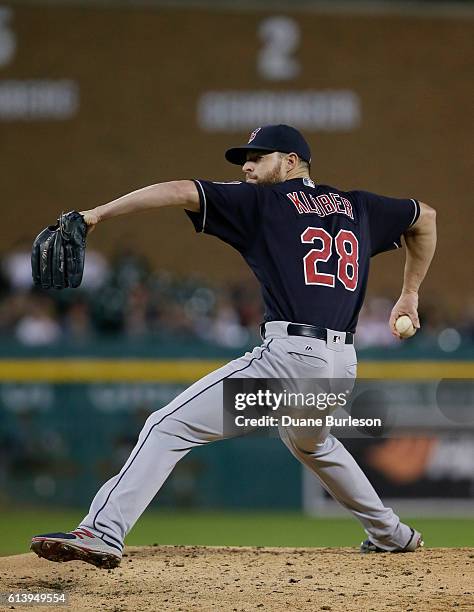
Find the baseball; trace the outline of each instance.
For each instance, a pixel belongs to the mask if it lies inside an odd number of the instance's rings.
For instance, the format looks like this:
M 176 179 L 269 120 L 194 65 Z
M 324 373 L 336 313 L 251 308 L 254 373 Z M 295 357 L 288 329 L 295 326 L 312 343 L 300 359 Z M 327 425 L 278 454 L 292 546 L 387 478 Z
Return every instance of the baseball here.
M 397 319 L 395 323 L 395 327 L 398 332 L 402 338 L 408 338 L 412 336 L 417 332 L 409 316 L 407 315 L 402 315 Z

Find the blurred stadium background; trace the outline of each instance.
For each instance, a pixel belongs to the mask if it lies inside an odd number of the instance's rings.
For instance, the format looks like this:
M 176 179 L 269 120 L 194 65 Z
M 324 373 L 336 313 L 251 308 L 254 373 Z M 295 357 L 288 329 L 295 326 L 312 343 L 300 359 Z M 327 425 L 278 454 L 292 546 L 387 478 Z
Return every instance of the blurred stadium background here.
M 242 140 L 258 125 L 282 121 L 303 130 L 313 148 L 313 179 L 348 189 L 364 188 L 389 195 L 417 197 L 438 209 L 439 250 L 423 289 L 420 310 L 423 329 L 407 343 L 393 340 L 386 322 L 401 285 L 403 252 L 387 254 L 374 259 L 368 295 L 358 328 L 359 376 L 410 381 L 422 388 L 447 378 L 472 381 L 474 369 L 474 296 L 471 237 L 472 230 L 473 10 L 472 2 L 292 2 L 292 9 L 273 2 L 25 1 L 0 4 L 0 127 L 3 225 L 0 234 L 0 520 L 3 533 L 0 554 L 25 551 L 30 533 L 69 528 L 82 516 L 99 485 L 122 466 L 148 413 L 161 407 L 192 381 L 259 342 L 257 332 L 262 316 L 258 287 L 238 255 L 215 239 L 195 235 L 181 212 L 169 211 L 116 220 L 101 226 L 90 238 L 82 289 L 55 293 L 32 290 L 29 256 L 32 239 L 63 210 L 84 210 L 145 184 L 178 178 L 239 179 L 239 172 L 224 161 L 223 149 Z M 359 526 L 343 517 L 277 439 L 254 437 L 220 443 L 193 451 L 176 469 L 128 543 L 270 544 L 275 545 L 354 545 L 360 536 Z M 389 439 L 344 440 L 383 496 L 424 527 L 429 545 L 474 545 L 474 416 L 455 428 L 426 433 L 421 427 Z M 473 408 L 471 384 L 464 399 Z

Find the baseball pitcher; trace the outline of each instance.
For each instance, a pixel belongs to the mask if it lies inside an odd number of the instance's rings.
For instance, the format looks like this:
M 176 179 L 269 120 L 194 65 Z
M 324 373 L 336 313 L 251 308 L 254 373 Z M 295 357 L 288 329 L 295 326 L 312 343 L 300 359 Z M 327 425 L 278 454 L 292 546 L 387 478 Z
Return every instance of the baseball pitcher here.
M 66 219 L 35 243 L 33 263 L 34 280 L 43 286 L 76 286 L 80 275 L 76 264 L 85 245 L 84 231 L 74 231 L 75 222 L 90 231 L 100 223 L 117 216 L 169 206 L 182 207 L 198 232 L 213 235 L 237 249 L 260 282 L 265 309 L 265 320 L 261 327 L 262 345 L 204 377 L 147 419 L 132 453 L 119 473 L 103 485 L 93 500 L 88 514 L 74 531 L 34 536 L 31 547 L 39 556 L 54 561 L 81 560 L 106 569 L 120 564 L 124 539 L 180 459 L 197 446 L 227 437 L 222 418 L 223 382 L 230 378 L 354 379 L 357 370 L 354 336 L 367 285 L 370 257 L 401 246 L 402 234 L 407 248 L 402 291 L 388 321 L 394 335 L 400 337 L 395 321 L 406 314 L 418 329 L 418 292 L 433 257 L 436 241 L 435 210 L 416 199 L 395 199 L 364 191 L 347 191 L 314 182 L 310 176 L 311 154 L 307 142 L 297 130 L 287 125 L 270 125 L 254 129 L 247 144 L 226 151 L 226 160 L 242 167 L 245 181 L 226 183 L 197 180 L 181 180 L 148 186 L 73 217 Z M 361 552 L 412 552 L 422 545 L 421 534 L 401 521 L 391 508 L 387 508 L 349 452 L 325 427 L 302 428 L 279 427 L 281 439 L 295 457 L 315 474 L 324 488 L 362 523 L 368 538 L 361 546 Z M 76 262 L 68 282 L 68 262 Z M 72 246 L 66 242 L 74 234 L 78 238 Z

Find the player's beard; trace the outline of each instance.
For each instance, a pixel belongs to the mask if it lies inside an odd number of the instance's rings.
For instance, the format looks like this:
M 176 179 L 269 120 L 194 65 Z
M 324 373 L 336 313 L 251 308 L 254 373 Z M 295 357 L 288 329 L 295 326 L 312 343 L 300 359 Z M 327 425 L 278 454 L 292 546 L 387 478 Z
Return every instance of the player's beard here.
M 284 181 L 282 174 L 281 168 L 282 164 L 282 160 L 278 160 L 273 168 L 269 170 L 266 174 L 260 177 L 256 178 L 256 183 L 266 185 L 274 184 L 279 183 Z

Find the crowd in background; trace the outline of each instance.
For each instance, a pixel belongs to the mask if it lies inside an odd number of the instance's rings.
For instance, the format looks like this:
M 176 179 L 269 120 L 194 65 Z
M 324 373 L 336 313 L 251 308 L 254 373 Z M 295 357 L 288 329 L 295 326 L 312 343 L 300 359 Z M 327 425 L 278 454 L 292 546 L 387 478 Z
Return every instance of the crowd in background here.
M 153 271 L 145 259 L 133 252 L 123 252 L 110 261 L 98 252 L 88 250 L 83 282 L 80 289 L 61 291 L 43 291 L 32 288 L 29 248 L 19 248 L 0 259 L 0 337 L 14 338 L 21 344 L 32 346 L 50 345 L 65 340 L 81 343 L 111 335 L 137 340 L 162 336 L 196 339 L 217 345 L 237 349 L 259 342 L 258 329 L 263 318 L 262 303 L 257 283 L 212 284 L 202 276 L 177 277 L 165 271 Z M 453 320 L 436 305 L 423 304 L 420 313 L 423 325 L 421 332 L 416 336 L 416 342 L 438 347 L 449 353 L 466 344 L 474 343 L 474 298 L 466 304 L 462 316 Z M 384 347 L 397 347 L 400 343 L 392 335 L 387 324 L 393 303 L 389 299 L 369 296 L 360 315 L 356 338 L 357 348 Z

